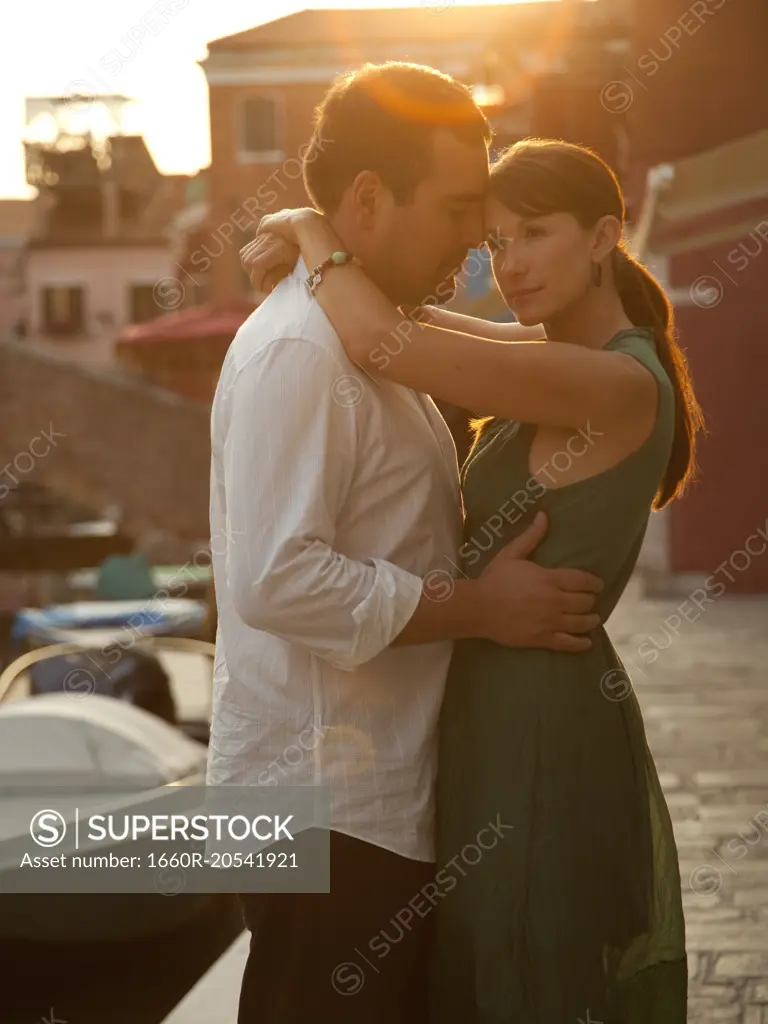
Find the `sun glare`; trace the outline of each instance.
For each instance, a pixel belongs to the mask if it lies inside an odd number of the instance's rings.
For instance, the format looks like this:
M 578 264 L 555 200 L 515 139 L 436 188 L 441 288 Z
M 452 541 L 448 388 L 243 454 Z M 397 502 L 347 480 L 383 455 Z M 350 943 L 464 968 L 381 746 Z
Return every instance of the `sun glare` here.
M 136 100 L 130 130 L 143 134 L 160 169 L 167 173 L 191 173 L 210 161 L 207 83 L 198 62 L 206 55 L 206 43 L 309 8 L 361 9 L 410 7 L 430 11 L 439 32 L 454 11 L 464 7 L 490 6 L 499 7 L 513 3 L 533 6 L 539 0 L 506 0 L 506 4 L 488 4 L 486 0 L 426 0 L 410 6 L 401 2 L 354 0 L 303 0 L 262 0 L 252 12 L 235 0 L 222 0 L 217 4 L 199 3 L 195 0 L 177 0 L 164 6 L 175 10 L 160 30 L 138 32 L 146 20 L 149 0 L 122 0 L 121 5 L 104 7 L 102 0 L 75 0 L 63 6 L 51 0 L 37 0 L 36 4 L 17 7 L 4 52 L 3 88 L 0 92 L 0 196 L 30 196 L 35 193 L 26 185 L 22 139 L 25 135 L 25 100 L 29 97 L 72 95 L 74 89 L 94 95 L 117 92 Z M 498 102 L 490 86 L 481 87 L 478 101 L 488 106 Z M 133 48 L 132 57 L 118 61 L 111 54 L 129 52 Z M 39 32 L 40 23 L 47 25 L 45 34 Z

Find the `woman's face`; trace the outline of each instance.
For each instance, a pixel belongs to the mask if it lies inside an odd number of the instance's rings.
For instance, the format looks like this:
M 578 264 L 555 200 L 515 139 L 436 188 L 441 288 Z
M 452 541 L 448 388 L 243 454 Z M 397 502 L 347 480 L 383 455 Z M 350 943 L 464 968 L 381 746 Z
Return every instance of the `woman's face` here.
M 488 243 L 492 256 L 492 269 L 497 284 L 507 303 L 521 324 L 534 325 L 551 320 L 583 296 L 592 282 L 594 252 L 594 232 L 583 229 L 574 216 L 568 213 L 555 213 L 538 217 L 523 217 L 511 211 L 496 199 L 489 199 L 487 209 Z

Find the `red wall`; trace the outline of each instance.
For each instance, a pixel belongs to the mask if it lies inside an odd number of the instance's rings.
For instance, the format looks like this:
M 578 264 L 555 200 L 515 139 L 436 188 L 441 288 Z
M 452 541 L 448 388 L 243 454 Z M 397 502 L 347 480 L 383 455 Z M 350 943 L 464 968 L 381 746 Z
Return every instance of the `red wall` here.
M 633 157 L 646 165 L 697 153 L 768 125 L 768 4 L 761 0 L 647 0 L 634 0 L 634 23 L 631 53 L 621 77 L 631 89 L 632 101 L 627 112 Z
M 700 304 L 678 309 L 677 315 L 682 342 L 687 351 L 698 396 L 706 415 L 708 431 L 699 448 L 700 478 L 687 497 L 671 505 L 672 569 L 676 572 L 712 573 L 736 552 L 745 550 L 745 541 L 759 529 L 768 534 L 768 457 L 764 449 L 768 438 L 768 326 L 765 315 L 765 284 L 768 273 L 768 244 L 755 234 L 674 260 L 673 283 L 692 287 Z M 761 555 L 735 556 L 733 563 L 715 576 L 732 592 L 768 591 L 768 550 Z M 748 544 L 757 553 L 767 542 L 758 536 Z
M 671 506 L 671 570 L 711 574 L 731 592 L 768 591 L 768 554 L 739 556 L 748 537 L 754 552 L 766 542 L 755 531 L 768 532 L 768 475 L 764 447 L 768 434 L 768 331 L 765 313 L 765 283 L 768 278 L 768 243 L 746 231 L 745 236 L 671 261 L 672 286 L 686 289 L 706 275 L 695 290 L 699 305 L 683 306 L 677 311 L 682 341 L 688 352 L 696 387 L 710 430 L 700 447 L 700 480 L 685 498 Z M 635 0 L 634 50 L 623 79 L 631 86 L 632 101 L 627 113 L 632 160 L 638 184 L 650 165 L 684 157 L 768 127 L 768 4 L 763 0 Z M 716 573 L 719 565 L 733 556 L 733 563 Z M 746 248 L 734 254 L 742 242 Z

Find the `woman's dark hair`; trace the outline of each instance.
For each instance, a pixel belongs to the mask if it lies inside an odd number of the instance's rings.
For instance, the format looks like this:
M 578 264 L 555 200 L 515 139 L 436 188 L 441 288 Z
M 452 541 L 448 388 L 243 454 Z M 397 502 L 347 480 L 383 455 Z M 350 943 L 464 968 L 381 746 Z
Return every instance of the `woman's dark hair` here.
M 612 170 L 597 154 L 587 148 L 557 140 L 530 139 L 516 143 L 503 153 L 491 169 L 491 193 L 507 208 L 522 216 L 533 217 L 565 212 L 572 214 L 584 228 L 591 228 L 602 216 L 613 215 L 624 226 L 625 206 L 620 185 Z M 660 284 L 648 270 L 620 244 L 611 256 L 614 281 L 627 316 L 634 325 L 653 329 L 658 357 L 673 386 L 675 399 L 675 428 L 670 458 L 653 507 L 659 509 L 681 494 L 696 473 L 695 452 L 696 432 L 704 426 L 703 414 L 694 393 L 686 357 L 677 340 L 672 306 Z M 473 420 L 476 440 L 486 420 Z
M 487 146 L 493 136 L 490 125 L 466 86 L 449 76 L 426 66 L 403 62 L 389 62 L 382 64 L 369 64 L 336 80 L 315 112 L 313 134 L 302 163 L 305 188 L 313 204 L 325 214 L 334 214 L 345 190 L 362 170 L 374 171 L 392 191 L 398 202 L 407 202 L 414 188 L 431 170 L 432 136 L 435 129 L 446 128 L 463 142 Z

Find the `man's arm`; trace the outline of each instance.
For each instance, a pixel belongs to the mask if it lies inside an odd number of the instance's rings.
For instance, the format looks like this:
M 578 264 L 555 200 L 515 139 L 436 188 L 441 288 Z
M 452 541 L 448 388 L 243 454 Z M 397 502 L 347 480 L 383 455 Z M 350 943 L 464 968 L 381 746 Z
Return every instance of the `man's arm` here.
M 339 400 L 337 383 L 347 370 L 328 351 L 308 340 L 277 340 L 253 356 L 241 370 L 228 396 L 229 412 L 223 455 L 227 513 L 227 585 L 235 610 L 245 624 L 307 648 L 339 668 L 351 669 L 377 655 L 402 631 L 420 601 L 422 579 L 382 559 L 352 560 L 335 549 L 336 521 L 353 482 L 360 409 Z

